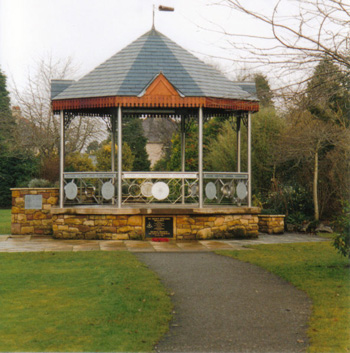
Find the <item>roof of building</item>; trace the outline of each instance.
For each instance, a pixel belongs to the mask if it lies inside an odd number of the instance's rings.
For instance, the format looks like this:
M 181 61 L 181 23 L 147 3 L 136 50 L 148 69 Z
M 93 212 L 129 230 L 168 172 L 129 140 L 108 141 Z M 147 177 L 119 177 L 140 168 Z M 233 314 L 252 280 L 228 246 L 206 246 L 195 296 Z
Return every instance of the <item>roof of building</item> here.
M 66 85 L 62 82 L 53 81 L 52 94 L 53 100 L 118 96 L 126 96 L 141 97 L 156 77 L 162 74 L 169 82 L 181 97 L 209 97 L 253 101 L 257 101 L 255 83 L 240 83 L 231 81 L 214 68 L 206 64 L 174 42 L 153 28 L 79 80 L 73 83 L 69 81 Z

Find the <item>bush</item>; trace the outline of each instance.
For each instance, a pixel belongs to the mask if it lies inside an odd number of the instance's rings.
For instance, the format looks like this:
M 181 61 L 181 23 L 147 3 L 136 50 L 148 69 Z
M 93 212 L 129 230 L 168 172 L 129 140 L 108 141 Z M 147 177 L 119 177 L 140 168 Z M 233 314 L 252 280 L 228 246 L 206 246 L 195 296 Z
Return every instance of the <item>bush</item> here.
M 299 224 L 303 223 L 306 219 L 308 221 L 312 219 L 313 211 L 312 196 L 309 191 L 297 184 L 293 185 L 284 185 L 277 183 L 276 184 L 273 191 L 270 191 L 263 203 L 264 210 L 265 209 L 273 210 L 279 214 L 284 214 L 288 217 L 286 219 L 287 223 Z
M 30 188 L 41 188 L 52 187 L 53 185 L 49 180 L 43 179 L 38 179 L 36 178 L 29 181 L 28 186 Z
M 333 242 L 333 246 L 337 249 L 339 253 L 345 257 L 350 257 L 350 206 L 349 202 L 344 202 L 343 207 L 342 213 L 341 213 L 336 220 L 335 225 L 338 229 L 339 233 L 335 235 Z

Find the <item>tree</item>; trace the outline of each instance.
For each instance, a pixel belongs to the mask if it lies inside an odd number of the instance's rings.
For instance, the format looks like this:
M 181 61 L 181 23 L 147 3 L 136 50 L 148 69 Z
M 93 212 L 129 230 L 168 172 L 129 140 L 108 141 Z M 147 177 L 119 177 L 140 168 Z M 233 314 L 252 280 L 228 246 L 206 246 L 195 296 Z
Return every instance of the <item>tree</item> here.
M 131 118 L 123 120 L 123 125 L 122 129 L 123 139 L 131 149 L 134 156 L 133 166 L 131 170 L 138 171 L 150 171 L 150 163 L 146 149 L 147 140 L 143 134 L 142 123 L 140 119 L 136 118 Z
M 234 49 L 237 62 L 244 63 L 253 69 L 268 65 L 271 75 L 273 70 L 279 80 L 289 78 L 294 81 L 292 85 L 296 88 L 300 84 L 309 79 L 310 69 L 314 67 L 325 54 L 342 70 L 348 71 L 350 67 L 349 38 L 348 25 L 350 18 L 350 4 L 340 0 L 297 0 L 292 2 L 288 0 L 275 0 L 273 5 L 266 4 L 259 10 L 249 3 L 238 0 L 225 0 L 219 4 L 238 12 L 240 16 L 245 15 L 261 24 L 260 33 L 241 33 L 224 31 Z M 288 83 L 284 81 L 286 87 Z
M 237 171 L 236 137 L 236 133 L 232 127 L 229 121 L 223 122 L 223 124 L 217 136 L 212 138 L 209 144 L 208 152 L 205 156 L 205 163 L 208 170 L 215 171 L 220 171 L 224 172 L 233 171 Z M 242 170 L 246 167 L 246 163 L 243 163 Z M 242 140 L 242 148 L 244 145 Z
M 273 101 L 273 93 L 270 87 L 269 81 L 268 80 L 266 76 L 261 73 L 258 73 L 254 75 L 254 81 L 256 86 L 257 94 L 259 101 L 260 107 L 272 107 L 274 106 Z
M 96 167 L 97 171 L 111 171 L 111 149 L 112 143 L 108 140 L 101 143 L 101 147 L 97 150 L 95 154 L 97 162 L 97 166 Z M 133 167 L 135 158 L 128 144 L 125 142 L 123 143 L 122 156 L 123 161 L 122 164 L 122 169 L 125 171 L 131 171 Z M 116 153 L 119 146 L 115 145 Z M 117 165 L 117 152 L 116 157 L 115 165 Z
M 311 113 L 319 117 L 319 119 L 336 124 L 344 128 L 350 127 L 350 78 L 348 74 L 340 70 L 338 66 L 327 56 L 325 56 L 316 67 L 310 80 L 308 83 L 306 93 L 303 98 L 304 107 L 308 109 Z
M 69 172 L 92 171 L 95 169 L 92 161 L 88 154 L 76 152 L 75 152 L 66 156 L 65 161 L 65 171 Z
M 332 150 L 335 148 L 346 148 L 348 139 L 350 137 L 348 132 L 335 125 L 330 124 L 323 121 L 314 116 L 309 111 L 303 111 L 284 132 L 282 139 L 281 152 L 279 159 L 282 162 L 294 160 L 294 167 L 299 167 L 304 163 L 309 166 L 313 176 L 312 182 L 312 186 L 314 209 L 314 219 L 319 220 L 320 213 L 319 212 L 319 166 L 320 158 L 328 153 L 328 149 Z
M 10 107 L 10 100 L 9 93 L 6 86 L 6 77 L 0 69 L 0 147 L 2 152 L 9 149 L 14 140 L 15 119 L 12 114 Z
M 51 58 L 39 60 L 35 74 L 29 74 L 26 87 L 22 90 L 18 89 L 15 84 L 13 91 L 24 118 L 19 125 L 20 130 L 25 130 L 27 138 L 21 139 L 22 147 L 30 150 L 34 152 L 39 156 L 41 163 L 41 173 L 44 174 L 48 172 L 44 169 L 55 161 L 59 152 L 60 130 L 60 124 L 59 117 L 54 115 L 51 108 L 51 79 L 63 79 L 69 75 L 70 77 L 75 70 L 70 59 L 63 61 L 59 60 L 55 61 Z M 80 116 L 74 118 L 66 132 L 66 153 L 81 152 L 91 140 L 101 135 L 102 131 L 100 121 L 96 118 Z M 58 178 L 58 174 L 54 177 Z
M 37 172 L 37 165 L 35 157 L 31 154 L 19 149 L 15 137 L 16 122 L 11 112 L 9 93 L 6 86 L 6 76 L 0 71 L 0 207 L 7 207 L 11 205 L 11 193 L 10 188 L 22 185 L 33 177 Z

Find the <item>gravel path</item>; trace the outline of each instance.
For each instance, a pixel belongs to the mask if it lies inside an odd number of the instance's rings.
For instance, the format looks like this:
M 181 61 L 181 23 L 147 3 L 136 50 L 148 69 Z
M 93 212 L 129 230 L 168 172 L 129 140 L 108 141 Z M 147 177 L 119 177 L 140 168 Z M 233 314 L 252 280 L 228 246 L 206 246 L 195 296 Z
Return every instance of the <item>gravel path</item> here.
M 311 303 L 306 295 L 286 282 L 258 267 L 212 253 L 196 253 L 138 253 L 136 256 L 158 274 L 162 282 L 168 289 L 172 296 L 175 312 L 169 333 L 162 339 L 156 347 L 156 352 L 303 352 L 307 346 L 306 325 L 310 312 Z

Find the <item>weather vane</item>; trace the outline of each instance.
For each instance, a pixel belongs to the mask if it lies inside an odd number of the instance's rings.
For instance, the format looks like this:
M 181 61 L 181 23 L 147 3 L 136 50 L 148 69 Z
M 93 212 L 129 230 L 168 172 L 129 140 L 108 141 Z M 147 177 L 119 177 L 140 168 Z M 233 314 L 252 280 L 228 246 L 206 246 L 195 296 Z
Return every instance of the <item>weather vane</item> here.
M 172 12 L 174 11 L 174 8 L 173 7 L 169 7 L 161 5 L 159 5 L 158 9 L 159 11 Z M 153 5 L 153 14 L 152 29 L 155 29 L 155 20 L 154 22 L 155 16 L 155 5 Z

